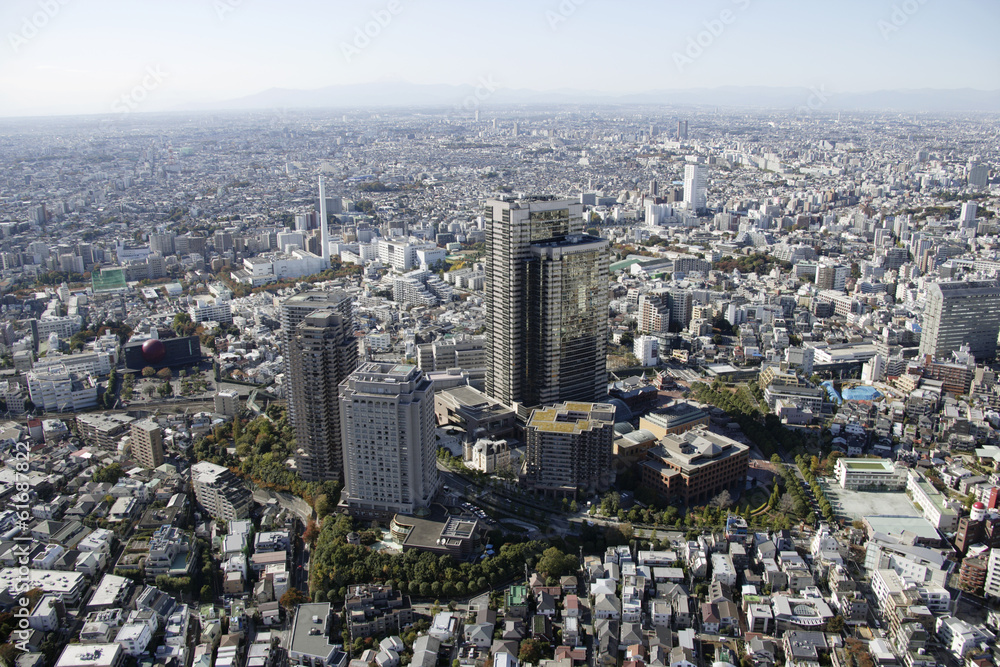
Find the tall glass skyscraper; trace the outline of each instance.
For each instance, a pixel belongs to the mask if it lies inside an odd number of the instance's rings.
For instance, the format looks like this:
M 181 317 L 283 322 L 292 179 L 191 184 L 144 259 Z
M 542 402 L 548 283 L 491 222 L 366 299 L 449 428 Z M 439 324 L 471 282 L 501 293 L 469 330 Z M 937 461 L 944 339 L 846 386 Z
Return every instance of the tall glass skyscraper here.
M 548 197 L 491 200 L 486 203 L 486 330 L 489 356 L 486 394 L 506 405 L 532 406 L 569 400 L 598 401 L 606 395 L 606 358 L 608 279 L 608 242 L 584 234 L 583 207 L 578 201 Z
M 572 234 L 564 237 L 533 243 L 527 268 L 526 331 L 526 374 L 522 401 L 527 406 L 550 405 L 558 402 L 575 401 L 592 402 L 605 397 L 607 390 L 606 361 L 608 326 L 609 241 L 589 235 Z

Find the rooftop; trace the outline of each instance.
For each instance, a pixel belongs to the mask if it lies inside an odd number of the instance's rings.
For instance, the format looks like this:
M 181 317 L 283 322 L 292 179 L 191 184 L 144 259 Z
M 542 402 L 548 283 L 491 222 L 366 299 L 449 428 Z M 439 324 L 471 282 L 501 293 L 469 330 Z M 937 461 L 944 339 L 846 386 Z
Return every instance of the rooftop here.
M 849 470 L 866 471 L 876 471 L 895 472 L 895 466 L 893 462 L 885 459 L 839 459 Z
M 528 427 L 544 432 L 576 434 L 606 425 L 614 425 L 614 406 L 604 403 L 567 402 L 559 405 L 534 410 L 529 418 Z
M 56 667 L 110 667 L 118 661 L 123 650 L 120 644 L 115 643 L 107 644 L 71 644 L 66 645 L 56 662 Z
M 328 632 L 331 609 L 330 603 L 301 604 L 296 611 L 291 632 L 291 640 L 289 644 L 289 652 L 321 658 L 328 664 L 334 664 L 328 659 L 332 653 L 340 648 L 340 644 L 330 644 Z

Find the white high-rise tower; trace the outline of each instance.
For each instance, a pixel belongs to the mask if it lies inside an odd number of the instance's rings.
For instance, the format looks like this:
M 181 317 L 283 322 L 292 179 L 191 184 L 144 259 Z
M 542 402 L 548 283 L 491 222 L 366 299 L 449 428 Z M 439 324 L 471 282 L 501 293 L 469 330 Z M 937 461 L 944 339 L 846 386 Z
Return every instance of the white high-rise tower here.
M 396 513 L 413 514 L 429 507 L 439 485 L 436 457 L 434 394 L 433 382 L 417 366 L 370 362 L 363 364 L 342 382 L 339 389 L 340 421 L 344 446 L 345 497 L 350 512 L 356 516 L 372 518 L 390 517 Z
M 686 208 L 691 211 L 698 211 L 706 208 L 707 202 L 706 189 L 706 170 L 705 165 L 695 164 L 685 166 L 683 202 Z
M 328 235 L 327 200 L 326 199 L 324 183 L 322 175 L 319 175 L 320 218 L 321 254 L 326 268 L 330 267 L 330 261 Z

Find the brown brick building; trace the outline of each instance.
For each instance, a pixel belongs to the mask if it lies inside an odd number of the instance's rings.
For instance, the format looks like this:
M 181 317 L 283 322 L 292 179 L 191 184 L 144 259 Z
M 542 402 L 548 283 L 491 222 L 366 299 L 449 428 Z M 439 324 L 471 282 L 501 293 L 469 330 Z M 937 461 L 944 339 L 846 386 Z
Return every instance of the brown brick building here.
M 668 434 L 661 439 L 659 444 L 647 453 L 647 459 L 640 464 L 640 483 L 666 501 L 678 501 L 690 505 L 705 504 L 724 490 L 729 491 L 735 499 L 742 491 L 748 469 L 749 447 L 729 438 L 699 428 L 679 434 Z

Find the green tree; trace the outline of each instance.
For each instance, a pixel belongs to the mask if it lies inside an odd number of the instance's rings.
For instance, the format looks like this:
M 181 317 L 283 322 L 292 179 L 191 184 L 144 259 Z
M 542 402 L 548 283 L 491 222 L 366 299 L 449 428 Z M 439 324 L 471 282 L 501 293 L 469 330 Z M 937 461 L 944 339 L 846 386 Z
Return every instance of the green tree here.
M 156 371 L 152 366 L 147 366 L 142 369 L 142 376 L 145 378 L 150 378 L 156 376 Z
M 314 509 L 317 515 L 317 517 L 321 519 L 331 513 L 334 510 L 326 494 L 321 494 L 316 497 L 314 504 Z
M 172 327 L 175 333 L 179 336 L 186 336 L 191 335 L 196 327 L 188 313 L 177 313 L 174 317 Z
M 281 606 L 290 611 L 292 610 L 300 604 L 308 603 L 311 600 L 306 596 L 297 588 L 291 588 L 282 595 L 280 601 Z
M 206 584 L 201 587 L 199 600 L 202 602 L 205 602 L 213 600 L 214 596 L 212 588 L 210 585 Z
M 518 660 L 522 663 L 526 662 L 537 665 L 545 656 L 547 647 L 545 643 L 538 639 L 528 638 L 521 642 L 520 648 L 518 656 Z
M 839 633 L 843 631 L 845 624 L 845 618 L 841 615 L 835 615 L 828 623 L 828 629 L 830 632 Z
M 97 470 L 94 474 L 93 481 L 100 483 L 108 483 L 115 484 L 124 475 L 124 471 L 119 463 L 113 463 L 105 467 Z
M 548 547 L 543 553 L 536 566 L 537 571 L 549 577 L 558 578 L 573 573 L 578 569 L 579 565 L 577 558 L 571 555 L 567 555 L 555 547 Z

